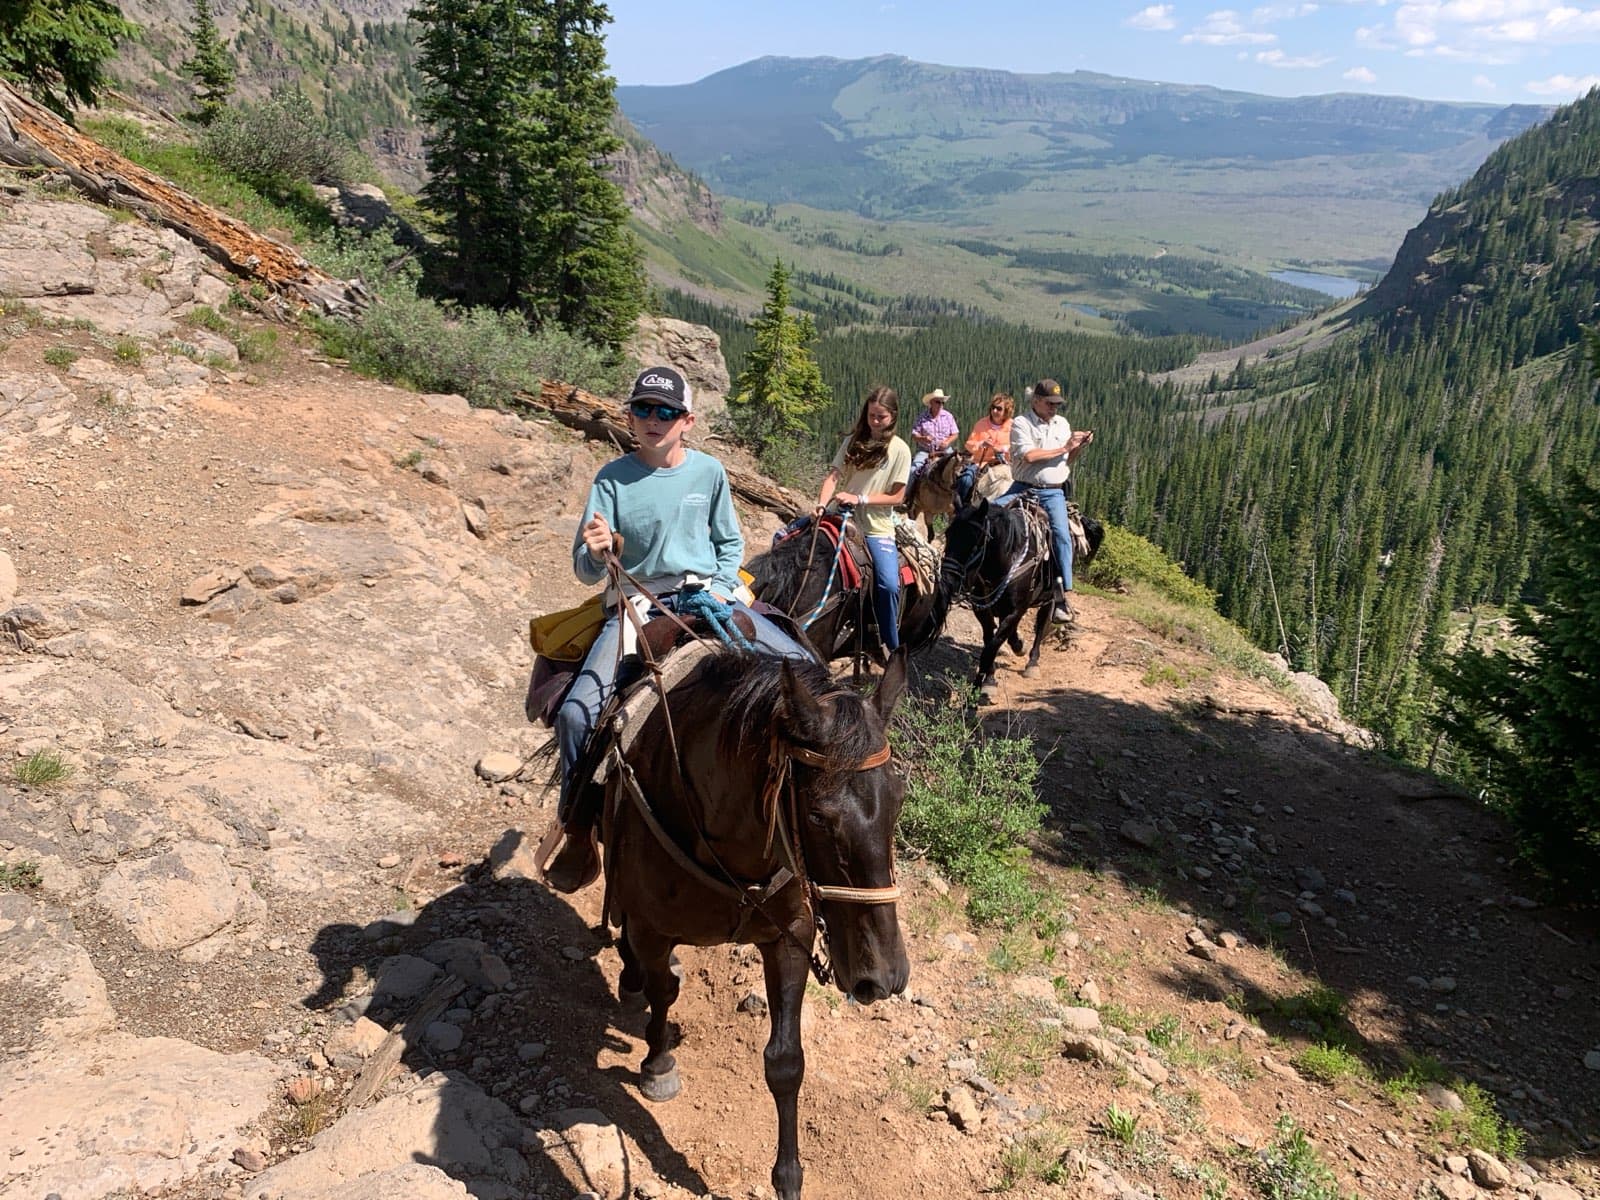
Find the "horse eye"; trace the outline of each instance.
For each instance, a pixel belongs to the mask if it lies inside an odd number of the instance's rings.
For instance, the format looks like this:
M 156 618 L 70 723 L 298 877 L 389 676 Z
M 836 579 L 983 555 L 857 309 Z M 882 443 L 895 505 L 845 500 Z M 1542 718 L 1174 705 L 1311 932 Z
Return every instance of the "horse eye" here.
M 825 827 L 828 823 L 826 818 L 821 812 L 813 810 L 807 814 L 807 819 L 810 823 L 819 827 Z

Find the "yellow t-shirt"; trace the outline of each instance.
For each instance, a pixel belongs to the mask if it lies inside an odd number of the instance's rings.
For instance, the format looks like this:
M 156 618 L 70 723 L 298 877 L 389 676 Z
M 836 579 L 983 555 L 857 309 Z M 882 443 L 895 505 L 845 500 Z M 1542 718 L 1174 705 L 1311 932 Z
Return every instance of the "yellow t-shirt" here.
M 874 469 L 851 469 L 844 464 L 848 438 L 840 447 L 831 465 L 838 474 L 836 493 L 840 491 L 857 495 L 888 493 L 895 485 L 905 485 L 910 475 L 911 454 L 906 442 L 897 436 L 891 436 L 885 459 Z M 894 504 L 856 505 L 853 519 L 862 533 L 869 537 L 892 537 L 894 533 L 893 522 Z

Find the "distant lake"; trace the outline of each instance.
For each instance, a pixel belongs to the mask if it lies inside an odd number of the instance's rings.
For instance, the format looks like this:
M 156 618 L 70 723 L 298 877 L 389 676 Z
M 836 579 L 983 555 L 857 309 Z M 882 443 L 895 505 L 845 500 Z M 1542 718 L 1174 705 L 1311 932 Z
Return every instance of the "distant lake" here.
M 1065 306 L 1082 314 L 1092 317 L 1098 317 L 1102 314 L 1099 309 L 1089 305 L 1074 303 L 1068 303 Z
M 1339 299 L 1349 298 L 1356 295 L 1365 285 L 1360 281 L 1345 277 L 1294 270 L 1281 270 L 1269 273 L 1272 279 L 1294 286 L 1312 289 Z

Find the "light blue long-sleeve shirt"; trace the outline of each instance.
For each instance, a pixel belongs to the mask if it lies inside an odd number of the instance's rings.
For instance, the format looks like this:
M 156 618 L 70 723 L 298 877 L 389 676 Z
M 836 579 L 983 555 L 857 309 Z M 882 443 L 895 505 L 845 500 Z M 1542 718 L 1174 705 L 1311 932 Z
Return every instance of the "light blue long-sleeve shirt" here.
M 652 469 L 631 453 L 604 465 L 594 479 L 573 543 L 573 568 L 579 580 L 590 585 L 604 578 L 604 565 L 590 554 L 582 538 L 582 528 L 596 512 L 623 538 L 622 566 L 653 594 L 679 589 L 689 573 L 697 576 L 722 597 L 731 597 L 739 584 L 738 569 L 743 559 L 743 541 L 724 468 L 714 457 L 688 448 L 684 462 L 677 467 Z

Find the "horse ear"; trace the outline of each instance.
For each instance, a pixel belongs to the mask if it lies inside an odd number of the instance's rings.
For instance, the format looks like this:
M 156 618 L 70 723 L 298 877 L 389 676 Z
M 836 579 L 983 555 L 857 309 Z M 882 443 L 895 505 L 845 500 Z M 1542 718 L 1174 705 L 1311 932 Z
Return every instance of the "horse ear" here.
M 873 704 L 881 719 L 887 722 L 906 690 L 908 683 L 908 651 L 902 646 L 891 655 L 873 698 Z
M 781 667 L 782 703 L 781 716 L 789 736 L 797 742 L 819 745 L 827 741 L 828 721 L 821 704 L 797 674 L 788 660 L 784 659 Z

